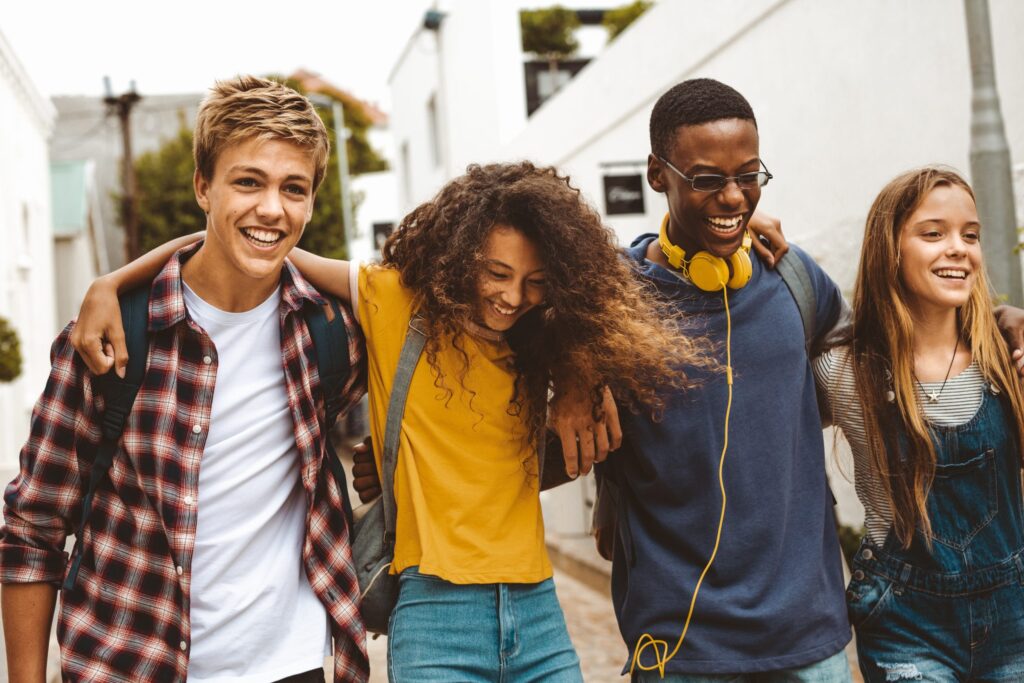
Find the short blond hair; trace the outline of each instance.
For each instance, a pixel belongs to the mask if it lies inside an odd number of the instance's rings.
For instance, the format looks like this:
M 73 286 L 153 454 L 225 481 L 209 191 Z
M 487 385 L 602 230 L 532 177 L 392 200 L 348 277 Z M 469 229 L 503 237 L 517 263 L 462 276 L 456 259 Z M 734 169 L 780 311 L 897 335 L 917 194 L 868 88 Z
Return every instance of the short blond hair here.
M 251 139 L 288 141 L 310 151 L 314 164 L 313 191 L 317 189 L 324 178 L 330 149 L 329 137 L 325 126 L 309 100 L 293 89 L 278 82 L 245 74 L 229 80 L 216 82 L 199 107 L 194 133 L 193 152 L 196 168 L 205 180 L 212 180 L 216 160 L 225 147 Z

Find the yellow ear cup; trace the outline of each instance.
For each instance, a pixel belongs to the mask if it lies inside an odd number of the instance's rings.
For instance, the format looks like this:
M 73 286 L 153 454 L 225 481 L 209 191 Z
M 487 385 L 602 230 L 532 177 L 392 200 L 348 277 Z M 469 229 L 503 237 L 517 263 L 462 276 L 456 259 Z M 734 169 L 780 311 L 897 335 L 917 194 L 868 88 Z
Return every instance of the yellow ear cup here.
M 693 284 L 702 290 L 711 292 L 721 290 L 731 280 L 728 266 L 724 260 L 707 252 L 703 251 L 693 256 L 689 262 L 688 271 L 689 277 Z
M 751 239 L 748 233 L 744 238 L 741 248 L 731 255 L 729 258 L 732 274 L 728 281 L 728 287 L 735 290 L 744 287 L 749 281 L 752 275 L 752 263 L 749 255 L 749 251 L 751 247 Z
M 740 289 L 748 283 L 752 275 L 752 265 L 749 253 L 752 242 L 750 235 L 745 234 L 740 248 L 726 260 L 705 251 L 699 252 L 687 261 L 685 251 L 680 247 L 670 242 L 666 232 L 670 216 L 667 213 L 662 222 L 659 237 L 659 244 L 669 263 L 672 267 L 683 272 L 688 279 L 701 290 L 710 292 L 719 291 L 726 286 L 732 289 Z

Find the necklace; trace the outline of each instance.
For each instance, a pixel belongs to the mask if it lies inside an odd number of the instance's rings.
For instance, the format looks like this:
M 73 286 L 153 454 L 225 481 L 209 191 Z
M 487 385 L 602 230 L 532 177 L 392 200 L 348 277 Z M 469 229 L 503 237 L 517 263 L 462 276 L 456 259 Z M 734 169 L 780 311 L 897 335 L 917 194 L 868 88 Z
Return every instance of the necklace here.
M 943 381 L 940 387 L 937 391 L 934 390 L 930 392 L 925 389 L 915 373 L 913 373 L 916 382 L 922 393 L 926 395 L 929 403 L 938 403 L 942 392 L 949 378 L 952 367 L 954 363 L 959 344 L 959 335 L 958 335 L 947 371 Z

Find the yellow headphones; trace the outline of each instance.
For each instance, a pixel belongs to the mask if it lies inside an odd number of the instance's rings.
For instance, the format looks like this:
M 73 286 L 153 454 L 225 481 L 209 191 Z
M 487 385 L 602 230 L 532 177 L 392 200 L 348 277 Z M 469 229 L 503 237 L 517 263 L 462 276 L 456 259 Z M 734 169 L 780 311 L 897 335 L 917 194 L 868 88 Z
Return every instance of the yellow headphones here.
M 727 259 L 716 256 L 706 251 L 701 251 L 687 259 L 684 249 L 670 242 L 667 235 L 667 228 L 670 217 L 667 213 L 662 222 L 659 237 L 659 244 L 670 265 L 684 274 L 700 290 L 712 292 L 719 291 L 727 286 L 731 289 L 740 289 L 748 283 L 752 275 L 752 265 L 749 253 L 752 242 L 749 233 L 745 233 L 741 247 Z

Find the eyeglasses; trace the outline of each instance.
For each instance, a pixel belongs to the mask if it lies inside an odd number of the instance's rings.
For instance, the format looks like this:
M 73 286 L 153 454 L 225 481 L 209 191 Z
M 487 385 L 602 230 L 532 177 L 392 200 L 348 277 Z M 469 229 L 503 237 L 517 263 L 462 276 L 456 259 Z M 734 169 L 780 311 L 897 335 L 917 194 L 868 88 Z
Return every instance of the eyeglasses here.
M 735 182 L 740 189 L 752 189 L 762 187 L 768 183 L 773 177 L 764 164 L 760 162 L 765 170 L 763 171 L 746 173 L 735 176 L 726 176 L 715 174 L 699 174 L 689 178 L 666 159 L 656 154 L 657 158 L 690 184 L 694 191 L 706 193 L 719 191 L 725 188 L 730 180 Z

